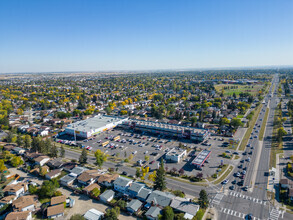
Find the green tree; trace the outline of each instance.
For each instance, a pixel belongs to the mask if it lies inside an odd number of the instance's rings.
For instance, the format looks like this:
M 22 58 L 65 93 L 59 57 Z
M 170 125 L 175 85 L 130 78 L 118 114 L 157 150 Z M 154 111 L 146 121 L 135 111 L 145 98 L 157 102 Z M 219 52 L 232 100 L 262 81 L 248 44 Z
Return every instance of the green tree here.
M 0 171 L 1 173 L 6 170 L 7 170 L 7 168 L 4 163 L 4 160 L 0 159 Z
M 120 213 L 120 208 L 117 206 L 114 207 L 110 209 L 107 209 L 106 213 L 104 217 L 105 220 L 118 220 L 118 217 Z
M 38 193 L 41 199 L 42 198 L 51 198 L 55 193 L 57 189 L 58 187 L 59 189 L 59 184 L 57 180 L 45 180 L 42 185 Z
M 239 128 L 237 127 L 243 126 L 243 122 L 242 124 L 241 119 L 234 118 L 232 119 L 231 120 L 230 125 L 234 127 L 235 128 Z
M 65 157 L 65 150 L 63 146 L 61 146 L 60 153 L 60 157 L 63 158 Z
M 0 198 L 1 200 L 4 196 L 4 193 L 1 187 L 0 190 Z
M 31 135 L 25 135 L 24 140 L 24 146 L 27 150 L 28 149 L 31 147 L 32 140 L 30 136 Z
M 170 206 L 166 206 L 163 210 L 162 217 L 163 220 L 173 220 L 175 215 L 174 216 L 174 212 L 173 210 Z
M 17 135 L 17 141 L 16 139 L 17 146 L 20 146 L 18 147 L 22 146 L 23 142 L 23 140 L 21 136 L 19 135 Z
M 93 196 L 98 197 L 100 194 L 100 189 L 98 188 L 94 188 L 91 192 Z
M 136 176 L 138 179 L 141 175 L 141 172 L 139 168 L 136 168 Z
M 58 150 L 55 144 L 53 144 L 51 149 L 50 156 L 50 157 L 54 157 L 53 158 L 58 156 Z
M 165 171 L 164 166 L 163 159 L 161 159 L 161 161 L 159 169 L 157 170 L 154 184 L 154 188 L 162 191 L 166 189 Z
M 18 166 L 23 164 L 24 163 L 21 157 L 19 156 L 13 156 L 13 157 L 10 162 L 12 163 L 10 164 L 14 167 L 18 167 Z
M 1 172 L 0 179 L 0 183 L 4 183 L 7 179 L 6 176 L 2 173 Z
M 207 197 L 207 192 L 205 190 L 201 190 L 199 196 L 199 202 L 198 202 L 200 206 L 202 209 L 206 209 L 208 207 L 209 203 L 208 196 Z
M 123 200 L 119 200 L 116 205 L 121 209 L 125 209 L 127 205 L 127 203 Z
M 75 214 L 71 216 L 70 219 L 71 220 L 85 220 L 85 218 L 80 214 Z
M 280 143 L 282 140 L 283 136 L 287 135 L 287 133 L 283 127 L 279 128 L 277 132 L 278 140 Z
M 96 163 L 100 168 L 107 159 L 107 154 L 106 154 L 100 150 L 98 149 L 95 153 Z
M 13 133 L 10 131 L 9 131 L 6 137 L 7 142 L 10 143 L 12 142 L 13 137 Z
M 80 156 L 79 161 L 79 163 L 84 164 L 86 164 L 87 160 L 87 151 L 84 147 L 83 149 Z

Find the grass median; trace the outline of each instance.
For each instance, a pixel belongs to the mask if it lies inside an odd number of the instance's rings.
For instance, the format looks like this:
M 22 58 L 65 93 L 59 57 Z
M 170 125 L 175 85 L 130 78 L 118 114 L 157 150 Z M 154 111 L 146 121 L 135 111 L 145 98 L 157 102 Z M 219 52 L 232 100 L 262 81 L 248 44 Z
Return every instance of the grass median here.
M 229 174 L 230 174 L 233 169 L 233 166 L 229 165 L 228 169 L 226 169 L 226 171 L 222 174 L 224 175 L 222 175 L 217 179 L 212 183 L 215 184 L 215 185 L 220 183 L 225 179 L 226 179 Z
M 264 137 L 264 134 L 268 118 L 269 112 L 269 108 L 267 108 L 265 114 L 263 122 L 259 133 L 259 140 L 262 141 Z
M 252 132 L 253 128 L 255 125 L 257 119 L 262 108 L 262 104 L 260 104 L 257 108 L 250 122 L 249 121 L 249 126 L 243 138 L 242 139 L 242 140 L 238 148 L 238 150 L 243 151 L 244 151 L 245 148 L 249 140 L 249 138 Z
M 270 170 L 272 167 L 276 167 L 276 155 L 280 153 L 283 153 L 283 145 L 282 141 L 280 142 L 278 142 L 278 138 L 277 135 L 279 127 L 280 127 L 277 122 L 278 118 L 280 118 L 282 115 L 282 110 L 278 108 L 276 108 L 274 116 L 274 121 L 273 130 L 272 139 L 271 150 L 270 157 L 270 161 L 269 166 L 270 164 Z

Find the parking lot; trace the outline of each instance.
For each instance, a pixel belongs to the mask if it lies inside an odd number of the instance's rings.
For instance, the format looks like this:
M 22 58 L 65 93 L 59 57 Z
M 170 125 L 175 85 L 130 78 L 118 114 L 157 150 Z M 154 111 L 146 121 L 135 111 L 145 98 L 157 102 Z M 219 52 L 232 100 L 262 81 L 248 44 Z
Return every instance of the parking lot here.
M 190 140 L 182 139 L 177 140 L 172 138 L 161 135 L 157 135 L 142 133 L 137 133 L 130 130 L 127 131 L 123 129 L 116 128 L 111 130 L 106 131 L 86 140 L 77 140 L 77 145 L 84 147 L 93 152 L 99 149 L 109 155 L 114 156 L 123 160 L 127 159 L 143 166 L 148 165 L 151 170 L 157 168 L 161 159 L 170 149 L 179 147 L 180 143 L 182 147 L 188 150 L 187 156 L 183 161 L 176 163 L 165 161 L 165 167 L 169 170 L 173 169 L 178 171 L 183 168 L 185 174 L 190 175 L 195 175 L 199 172 L 203 172 L 204 178 L 214 174 L 221 163 L 227 164 L 232 163 L 230 159 L 220 157 L 218 156 L 224 152 L 231 151 L 230 155 L 232 155 L 234 151 L 221 146 L 224 142 L 228 142 L 229 138 L 215 137 L 210 137 L 207 141 L 207 143 L 194 143 Z M 202 171 L 196 170 L 191 163 L 197 154 L 204 149 L 208 149 L 212 151 L 210 157 L 202 168 Z M 74 138 L 64 136 L 62 138 L 72 139 Z M 116 141 L 112 139 L 119 136 Z M 102 146 L 104 142 L 109 143 Z

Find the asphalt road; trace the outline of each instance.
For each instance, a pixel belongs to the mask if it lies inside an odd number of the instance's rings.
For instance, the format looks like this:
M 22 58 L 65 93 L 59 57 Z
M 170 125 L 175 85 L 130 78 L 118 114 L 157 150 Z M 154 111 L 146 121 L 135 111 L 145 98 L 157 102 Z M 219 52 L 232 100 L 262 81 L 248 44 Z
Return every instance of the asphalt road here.
M 280 98 L 274 96 L 270 98 L 268 94 L 265 98 L 266 104 L 270 99 L 269 106 L 270 110 L 266 128 L 264 138 L 263 145 L 255 138 L 249 141 L 253 147 L 255 145 L 244 183 L 250 187 L 253 186 L 252 181 L 256 171 L 255 186 L 246 192 L 238 187 L 232 191 L 224 188 L 223 193 L 218 193 L 213 200 L 213 202 L 219 212 L 219 219 L 230 219 L 245 218 L 247 214 L 251 213 L 254 219 L 277 219 L 281 218 L 286 219 L 293 219 L 293 216 L 287 213 L 275 209 L 271 204 L 267 197 L 267 181 L 268 177 L 264 175 L 269 169 L 269 164 L 271 141 L 273 126 L 273 121 L 274 111 Z M 275 84 L 275 92 L 278 87 L 278 78 L 274 77 L 272 85 Z M 265 116 L 263 111 L 256 123 L 261 124 L 263 120 L 259 121 Z M 257 151 L 260 151 L 259 161 L 257 155 Z M 230 181 L 236 178 L 230 177 Z M 266 109 L 266 106 L 262 107 Z M 271 90 L 273 86 L 269 89 Z

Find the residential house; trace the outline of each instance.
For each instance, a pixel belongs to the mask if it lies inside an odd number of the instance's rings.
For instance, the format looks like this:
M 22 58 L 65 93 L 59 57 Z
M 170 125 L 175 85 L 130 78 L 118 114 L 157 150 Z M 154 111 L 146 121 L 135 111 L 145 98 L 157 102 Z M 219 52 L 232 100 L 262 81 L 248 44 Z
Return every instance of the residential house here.
M 141 201 L 145 202 L 150 194 L 152 193 L 152 190 L 147 188 L 142 188 L 139 192 L 136 197 Z
M 28 195 L 26 196 L 22 196 L 12 202 L 12 206 L 14 211 L 35 211 L 37 200 L 37 196 L 32 195 Z
M 12 150 L 15 154 L 20 155 L 24 154 L 26 150 L 24 148 L 18 147 L 14 147 Z
M 47 218 L 52 219 L 50 218 L 55 218 L 64 216 L 64 204 L 58 204 L 60 205 L 52 206 L 48 207 L 47 210 Z
M 55 158 L 57 159 L 50 160 L 47 164 L 50 168 L 55 169 L 60 169 L 63 165 L 65 163 L 63 163 L 61 158 Z
M 77 163 L 73 162 L 68 162 L 64 164 L 63 163 L 62 167 L 64 171 L 69 172 L 75 167 L 77 167 Z
M 45 175 L 45 178 L 49 180 L 56 178 L 61 175 L 62 171 L 62 167 L 61 169 L 56 169 L 49 172 Z
M 11 212 L 6 216 L 5 220 L 32 220 L 32 216 L 31 211 L 24 211 L 22 212 Z
M 291 181 L 289 179 L 285 178 L 284 178 L 280 180 L 280 186 L 283 188 L 289 188 L 290 184 Z
M 70 173 L 72 176 L 76 176 L 76 177 L 83 173 L 84 171 L 89 170 L 87 168 L 83 167 L 74 167 L 70 172 Z
M 28 188 L 27 184 L 23 182 L 19 182 L 19 183 L 8 185 L 3 189 L 3 192 L 5 192 L 9 195 L 16 195 L 14 196 L 18 197 L 24 194 L 28 189 Z
M 112 190 L 107 190 L 104 192 L 99 196 L 100 200 L 104 202 L 105 203 L 109 202 L 114 198 L 115 194 L 116 193 Z
M 50 203 L 51 206 L 58 205 L 62 203 L 62 204 L 66 203 L 66 196 L 63 195 L 61 196 L 52 197 Z
M 128 212 L 133 213 L 137 212 L 141 207 L 143 204 L 142 202 L 136 199 L 134 199 L 129 202 L 127 204 L 126 208 Z
M 121 176 L 119 177 L 113 182 L 114 188 L 114 190 L 119 191 L 117 192 L 125 193 L 127 189 L 133 181 L 134 180 L 128 179 L 130 178 L 122 177 Z
M 39 156 L 33 159 L 35 163 L 36 164 L 42 166 L 46 164 L 50 159 L 50 157 L 46 156 Z
M 129 196 L 134 198 L 135 197 L 136 197 L 141 190 L 141 189 L 145 187 L 145 185 L 137 182 L 133 182 L 129 188 L 127 189 L 127 193 Z
M 194 215 L 195 216 L 199 209 L 199 205 L 196 204 L 192 202 L 188 199 L 178 197 L 174 197 L 170 205 L 174 210 L 175 211 L 181 212 L 185 214 L 184 217 L 184 218 L 189 219 L 193 219 Z
M 85 213 L 83 217 L 87 220 L 99 220 L 103 218 L 104 214 L 104 213 L 99 211 L 95 209 L 91 209 L 89 210 Z
M 4 205 L 8 204 L 11 204 L 16 198 L 17 197 L 13 195 L 9 195 L 9 196 L 4 197 L 1 199 L 0 200 L 0 210 Z
M 145 214 L 146 218 L 149 220 L 157 220 L 159 219 L 159 215 L 163 214 L 162 213 L 162 209 L 161 208 L 156 206 L 152 206 Z
M 163 192 L 158 190 L 154 190 L 149 196 L 146 201 L 149 205 L 158 205 L 162 207 L 164 207 L 169 206 L 172 200 L 175 196 L 172 194 L 167 192 Z
M 95 177 L 86 172 L 84 172 L 78 176 L 77 179 L 78 183 L 82 184 L 82 185 L 86 186 L 90 185 L 94 183 L 96 179 Z
M 76 178 L 76 176 L 71 176 L 73 175 L 69 174 L 64 176 L 60 179 L 60 184 L 64 186 L 69 186 L 73 183 Z
M 98 183 L 103 186 L 107 187 L 111 187 L 113 186 L 113 182 L 119 177 L 119 174 L 104 174 L 100 176 L 99 176 L 97 180 Z
M 100 191 L 100 186 L 98 184 L 94 183 L 90 185 L 89 185 L 84 188 L 83 189 L 84 192 L 89 195 L 95 188 L 98 188 Z

